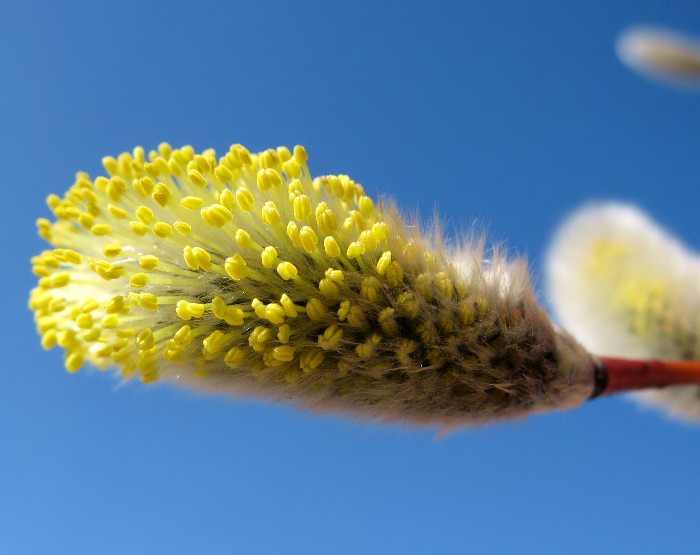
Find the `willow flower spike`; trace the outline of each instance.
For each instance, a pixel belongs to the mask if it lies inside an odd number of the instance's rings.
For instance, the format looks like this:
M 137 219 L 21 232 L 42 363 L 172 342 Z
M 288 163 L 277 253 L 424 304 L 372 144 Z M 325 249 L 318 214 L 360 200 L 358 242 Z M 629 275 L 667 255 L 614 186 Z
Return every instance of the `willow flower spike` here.
M 621 204 L 605 204 L 585 208 L 575 214 L 562 226 L 550 251 L 548 269 L 549 295 L 562 323 L 588 347 L 600 353 L 613 356 L 700 359 L 700 258 L 692 253 L 635 207 Z M 639 400 L 664 409 L 682 419 L 700 420 L 700 386 L 684 386 L 635 394 Z
M 617 41 L 617 52 L 619 57 L 626 65 L 643 74 L 672 84 L 689 85 L 696 86 L 700 85 L 700 43 L 696 40 L 665 29 L 648 27 L 634 27 L 621 34 Z
M 219 159 L 211 149 L 197 155 L 189 145 L 176 150 L 165 143 L 146 157 L 143 148 L 102 160 L 108 175 L 93 179 L 81 172 L 63 198 L 51 194 L 46 200 L 57 221 L 38 220 L 39 234 L 54 247 L 32 259 L 39 281 L 30 298 L 43 348 L 63 347 L 67 371 L 76 372 L 86 361 L 99 368 L 118 367 L 124 379 L 175 382 L 199 389 L 284 400 L 318 412 L 337 411 L 364 417 L 422 425 L 453 427 L 581 404 L 612 375 L 569 336 L 555 330 L 535 300 L 523 261 L 509 262 L 497 255 L 486 264 L 480 244 L 467 244 L 450 252 L 441 245 L 438 232 L 430 239 L 404 223 L 392 205 L 377 204 L 346 174 L 312 178 L 303 147 L 271 149 L 255 155 L 236 143 Z

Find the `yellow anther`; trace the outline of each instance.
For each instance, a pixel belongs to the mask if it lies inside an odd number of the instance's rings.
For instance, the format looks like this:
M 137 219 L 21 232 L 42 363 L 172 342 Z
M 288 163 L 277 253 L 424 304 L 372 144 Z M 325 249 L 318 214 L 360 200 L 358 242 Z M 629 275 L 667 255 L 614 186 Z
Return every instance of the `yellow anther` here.
M 362 298 L 371 302 L 376 302 L 378 297 L 378 291 L 381 286 L 381 282 L 377 278 L 369 276 L 371 277 L 364 278 L 361 283 L 360 294 Z
M 399 330 L 398 324 L 395 318 L 395 308 L 386 308 L 381 310 L 378 316 L 378 321 L 383 331 L 386 335 L 393 336 L 397 334 Z
M 203 352 L 206 356 L 210 357 L 215 355 L 219 353 L 223 348 L 226 342 L 226 337 L 221 331 L 217 330 L 213 332 L 203 340 Z
M 307 253 L 311 253 L 315 252 L 318 242 L 318 238 L 312 228 L 308 226 L 303 226 L 300 232 L 300 241 L 302 246 Z
M 208 251 L 200 247 L 194 247 L 192 250 L 197 261 L 200 269 L 207 271 L 211 268 L 211 256 Z
M 108 212 L 114 217 L 118 219 L 128 219 L 129 215 L 127 211 L 119 207 L 109 204 L 108 207 Z
M 287 226 L 287 234 L 290 240 L 295 247 L 301 247 L 300 233 L 297 225 L 292 221 L 290 221 Z
M 52 312 L 61 312 L 66 308 L 67 304 L 66 300 L 62 298 L 55 298 L 50 301 L 48 308 Z
M 181 221 L 177 221 L 175 222 L 174 222 L 173 226 L 177 232 L 181 235 L 186 236 L 190 234 L 191 232 L 191 227 L 188 223 Z
M 229 325 L 236 326 L 242 325 L 244 321 L 244 312 L 240 308 L 233 306 L 226 306 L 225 313 L 223 318 Z
M 66 357 L 65 362 L 65 369 L 69 372 L 73 373 L 79 370 L 83 366 L 84 362 L 84 357 L 82 353 L 78 352 L 72 352 Z
M 335 239 L 331 236 L 324 237 L 324 249 L 327 256 L 335 258 L 341 255 L 340 249 Z
M 115 314 L 108 314 L 102 318 L 100 324 L 102 328 L 107 329 L 113 329 L 117 327 L 119 323 L 119 317 Z
M 57 344 L 61 347 L 65 349 L 69 349 L 74 346 L 77 340 L 76 337 L 76 333 L 73 329 L 63 330 L 64 331 L 57 332 Z
M 308 159 L 308 155 L 304 147 L 300 145 L 296 145 L 293 150 L 293 160 L 300 166 L 304 165 Z
M 66 272 L 59 272 L 55 273 L 48 278 L 48 284 L 50 288 L 58 288 L 66 286 L 70 280 L 70 273 Z
M 378 222 L 373 224 L 371 232 L 377 242 L 383 241 L 387 239 L 389 232 L 389 226 L 384 222 Z
M 401 266 L 398 262 L 394 261 L 387 266 L 386 272 L 386 278 L 389 285 L 393 286 L 397 286 L 402 282 L 403 278 L 403 270 Z
M 375 333 L 370 336 L 365 342 L 357 346 L 355 350 L 357 354 L 360 358 L 368 358 L 374 354 L 376 347 L 381 341 L 381 336 Z
M 46 197 L 46 203 L 49 208 L 49 209 L 54 210 L 58 207 L 61 202 L 61 200 L 59 196 L 55 194 L 51 194 Z
M 293 212 L 296 219 L 300 221 L 306 220 L 311 214 L 312 208 L 310 199 L 307 195 L 301 194 L 294 197 L 292 204 L 293 208 Z
M 135 234 L 139 236 L 145 235 L 148 231 L 148 226 L 144 223 L 140 221 L 130 221 L 129 226 L 130 230 Z
M 251 333 L 249 337 L 249 345 L 257 352 L 262 352 L 265 348 L 264 344 L 272 338 L 272 334 L 270 329 L 264 326 L 257 326 Z
M 283 294 L 280 298 L 280 303 L 284 309 L 286 316 L 291 317 L 297 317 L 298 313 L 298 308 L 287 294 Z
M 74 264 L 80 264 L 82 261 L 82 256 L 74 250 L 68 249 L 63 250 L 63 257 L 65 261 Z
M 221 296 L 217 296 L 212 299 L 212 312 L 214 316 L 220 319 L 224 318 L 227 305 Z
M 196 169 L 192 169 L 188 171 L 188 179 L 194 184 L 201 187 L 205 186 L 207 182 L 206 178 L 198 171 Z
M 412 340 L 406 339 L 402 339 L 396 351 L 396 357 L 401 364 L 407 365 L 411 363 L 410 355 L 417 350 L 418 346 L 416 342 Z
M 205 306 L 204 304 L 196 303 L 191 303 L 184 300 L 179 300 L 176 306 L 176 313 L 178 317 L 184 320 L 189 320 L 192 318 L 201 318 L 204 312 Z
M 158 257 L 154 255 L 144 255 L 139 258 L 139 265 L 142 269 L 147 270 L 151 270 L 155 269 L 159 261 Z
M 375 207 L 373 202 L 371 198 L 363 195 L 359 199 L 357 204 L 359 209 L 363 216 L 370 217 L 374 213 Z
M 111 231 L 111 226 L 107 224 L 96 224 L 91 227 L 91 233 L 96 236 L 103 236 L 108 235 Z
M 172 152 L 172 148 L 170 144 L 166 142 L 161 142 L 158 146 L 158 151 L 161 157 L 165 159 L 167 159 L 171 156 Z
M 367 224 L 362 214 L 357 210 L 351 210 L 348 219 L 347 218 L 344 224 L 344 227 L 347 232 L 350 232 L 354 226 L 355 230 L 358 232 L 365 230 Z
M 285 316 L 285 312 L 284 308 L 280 305 L 275 303 L 269 303 L 265 308 L 265 316 L 267 320 L 274 324 L 283 324 Z
M 330 280 L 339 283 L 344 280 L 344 272 L 341 270 L 329 268 L 325 272 L 325 277 Z
M 365 252 L 370 252 L 376 249 L 377 245 L 377 241 L 370 230 L 363 230 L 360 235 L 359 240 L 365 247 Z
M 224 166 L 217 166 L 214 170 L 215 175 L 218 180 L 224 183 L 231 180 L 233 177 L 233 175 L 229 169 Z
M 247 265 L 243 257 L 239 254 L 235 254 L 231 257 L 228 257 L 225 261 L 225 270 L 230 277 L 235 280 L 240 280 L 244 278 L 246 274 L 246 269 Z
M 57 333 L 55 329 L 50 329 L 43 334 L 41 340 L 41 345 L 43 349 L 48 350 L 52 348 L 56 345 L 57 341 Z
M 138 306 L 141 308 L 152 312 L 157 310 L 158 306 L 158 299 L 156 295 L 151 293 L 144 293 L 139 295 L 138 300 Z
M 83 213 L 79 216 L 78 220 L 82 227 L 86 229 L 91 229 L 94 224 L 94 217 L 90 214 L 86 213 Z
M 279 158 L 280 162 L 283 162 L 290 159 L 291 158 L 291 154 L 288 148 L 284 146 L 279 146 L 276 150 L 277 155 Z
M 142 222 L 147 225 L 152 223 L 155 219 L 154 214 L 152 210 L 146 206 L 140 205 L 135 212 L 136 217 Z
M 173 229 L 171 225 L 163 221 L 159 221 L 154 224 L 153 229 L 153 234 L 160 238 L 166 238 L 172 235 Z
M 93 320 L 90 314 L 80 314 L 76 319 L 76 324 L 79 328 L 84 329 L 90 329 L 93 324 Z
M 211 269 L 211 257 L 208 252 L 200 247 L 195 247 L 185 246 L 183 249 L 183 258 L 185 262 L 190 269 L 195 271 L 201 269 L 205 271 Z
M 164 207 L 167 203 L 170 196 L 170 190 L 166 184 L 160 182 L 155 185 L 152 195 L 152 197 L 160 206 Z
M 180 205 L 184 208 L 190 210 L 199 210 L 203 206 L 204 202 L 200 197 L 192 196 L 186 196 L 180 200 Z
M 327 278 L 325 278 L 319 281 L 319 290 L 321 294 L 325 297 L 331 298 L 336 297 L 340 294 L 340 290 L 337 284 L 333 281 Z
M 284 345 L 273 348 L 273 355 L 276 360 L 283 362 L 291 362 L 294 358 L 294 348 L 289 345 Z
M 347 320 L 349 324 L 353 327 L 358 328 L 365 326 L 366 322 L 365 316 L 363 311 L 361 307 L 357 305 L 351 306 L 347 316 Z
M 88 313 L 99 308 L 99 304 L 97 300 L 93 298 L 88 298 L 81 304 L 80 309 L 83 313 Z
M 80 334 L 80 340 L 87 342 L 94 342 L 101 337 L 102 331 L 97 327 L 90 329 L 85 331 Z
M 117 161 L 114 157 L 110 156 L 106 156 L 102 158 L 102 164 L 106 171 L 111 175 L 118 173 L 118 165 Z
M 242 363 L 245 358 L 245 352 L 242 348 L 234 347 L 229 349 L 224 357 L 224 361 L 227 366 L 232 367 L 237 367 Z
M 301 355 L 300 360 L 300 368 L 305 372 L 310 371 L 320 366 L 325 358 L 323 351 L 316 349 L 306 351 Z
M 146 351 L 152 349 L 155 345 L 155 339 L 151 329 L 150 328 L 146 328 L 139 332 L 136 338 L 136 344 L 139 350 Z
M 377 273 L 381 276 L 384 276 L 386 273 L 388 268 L 392 261 L 392 256 L 390 251 L 387 251 L 382 254 L 377 263 L 376 266 Z
M 129 279 L 129 283 L 130 287 L 135 288 L 141 288 L 145 286 L 148 282 L 148 277 L 146 273 L 141 272 L 131 275 Z
M 352 259 L 360 256 L 365 253 L 365 244 L 361 242 L 357 241 L 355 242 L 351 242 L 347 249 L 346 254 L 347 257 Z
M 337 313 L 338 318 L 341 322 L 346 320 L 348 314 L 350 310 L 351 304 L 349 300 L 344 300 L 346 301 L 341 302 Z
M 230 189 L 226 188 L 219 194 L 219 203 L 230 211 L 234 210 L 236 204 L 234 195 Z
M 291 329 L 288 324 L 284 324 L 280 326 L 279 325 L 277 337 L 280 342 L 284 344 L 288 343 L 291 336 Z
M 248 188 L 244 186 L 238 188 L 235 194 L 235 198 L 238 205 L 241 210 L 245 211 L 249 211 L 253 208 L 254 202 L 254 198 L 252 194 Z
M 325 303 L 321 300 L 315 297 L 310 299 L 307 303 L 306 308 L 307 316 L 313 321 L 318 321 L 322 319 L 327 314 L 328 308 Z
M 107 185 L 106 190 L 107 195 L 112 202 L 116 203 L 120 201 L 122 195 L 126 190 L 126 185 L 120 177 L 116 176 L 112 176 L 109 181 Z
M 296 277 L 298 273 L 298 271 L 295 265 L 289 262 L 282 262 L 277 265 L 277 272 L 283 280 L 287 281 Z
M 281 224 L 281 217 L 276 205 L 271 201 L 266 202 L 261 211 L 261 216 L 264 223 L 268 225 L 275 226 Z
M 117 256 L 121 253 L 121 248 L 120 244 L 115 242 L 107 245 L 103 249 L 103 255 L 109 258 L 113 258 Z
M 256 178 L 256 182 L 258 187 L 261 192 L 263 192 L 271 188 L 275 184 L 281 184 L 281 178 L 274 169 L 260 169 L 257 174 Z M 269 172 L 271 172 L 278 177 L 274 179 L 274 184 Z
M 329 208 L 325 202 L 320 202 L 315 209 L 315 214 L 318 227 L 323 235 L 330 235 L 337 229 L 337 220 L 333 211 Z
M 266 319 L 265 305 L 262 301 L 257 298 L 254 298 L 251 303 L 251 305 L 255 312 L 257 317 L 261 319 Z
M 293 160 L 287 160 L 282 164 L 282 168 L 285 174 L 290 178 L 297 178 L 301 176 L 301 169 L 299 165 Z
M 250 248 L 254 246 L 253 242 L 248 232 L 243 229 L 239 228 L 235 234 L 235 241 L 238 246 L 242 248 Z
M 233 218 L 231 211 L 221 204 L 213 204 L 213 205 L 203 208 L 200 213 L 205 222 L 215 227 L 222 227 Z
M 267 246 L 261 253 L 261 259 L 262 265 L 266 268 L 271 268 L 277 260 L 277 252 L 275 248 L 271 246 Z
M 304 189 L 302 184 L 299 179 L 292 179 L 288 185 L 288 192 L 290 200 L 291 201 L 298 196 L 304 194 Z
M 318 343 L 321 348 L 325 350 L 330 350 L 335 346 L 342 340 L 343 334 L 343 329 L 336 324 L 334 324 L 329 326 L 324 330 L 323 334 L 318 336 Z
M 192 333 L 190 325 L 184 325 L 173 335 L 173 340 L 179 347 L 184 347 L 190 344 L 194 337 Z
M 105 312 L 108 314 L 116 314 L 121 312 L 125 309 L 125 304 L 124 297 L 120 296 L 115 296 L 105 302 Z

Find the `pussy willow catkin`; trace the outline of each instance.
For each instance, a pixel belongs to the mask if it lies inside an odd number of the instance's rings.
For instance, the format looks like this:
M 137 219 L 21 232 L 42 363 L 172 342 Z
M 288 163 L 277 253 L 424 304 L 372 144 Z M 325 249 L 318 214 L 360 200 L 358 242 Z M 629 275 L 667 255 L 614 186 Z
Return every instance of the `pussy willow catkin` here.
M 549 293 L 554 307 L 563 324 L 587 347 L 600 354 L 633 357 L 655 357 L 677 359 L 700 359 L 700 259 L 635 207 L 617 204 L 604 204 L 586 208 L 573 215 L 561 228 L 550 252 L 548 268 Z M 684 386 L 661 390 L 652 390 L 636 394 L 639 398 L 684 418 L 700 419 L 700 388 L 696 386 Z
M 316 411 L 343 411 L 359 416 L 427 425 L 456 425 L 580 404 L 591 393 L 593 365 L 589 356 L 570 337 L 555 331 L 534 298 L 524 264 L 496 256 L 484 263 L 482 247 L 470 243 L 451 250 L 404 222 L 392 205 L 377 204 L 346 174 L 311 178 L 304 147 L 270 149 L 254 155 L 238 143 L 218 158 L 212 149 L 197 155 L 191 146 L 175 149 L 164 143 L 147 155 L 142 148 L 102 160 L 107 175 L 93 179 L 81 172 L 64 196 L 49 195 L 47 201 L 56 221 L 37 220 L 39 234 L 53 246 L 32 259 L 39 281 L 30 298 L 43 348 L 63 347 L 67 371 L 76 372 L 86 362 L 100 369 L 117 367 L 125 379 L 178 382 L 200 389 L 286 400 Z
M 634 27 L 622 33 L 617 42 L 617 51 L 620 59 L 630 67 L 646 75 L 671 83 L 697 86 L 700 82 L 700 43 L 696 40 L 666 29 L 649 27 Z

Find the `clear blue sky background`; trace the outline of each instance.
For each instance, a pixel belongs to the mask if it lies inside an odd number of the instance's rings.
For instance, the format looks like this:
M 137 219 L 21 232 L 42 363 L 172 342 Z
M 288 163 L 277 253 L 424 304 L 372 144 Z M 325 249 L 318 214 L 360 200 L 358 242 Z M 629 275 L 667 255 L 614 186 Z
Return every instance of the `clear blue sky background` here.
M 43 2 L 4 0 L 0 9 L 0 149 L 3 208 L 3 360 L 0 387 L 0 553 L 563 553 L 697 553 L 700 548 L 700 428 L 680 425 L 622 399 L 599 400 L 575 412 L 554 414 L 438 439 L 433 432 L 358 424 L 333 417 L 319 418 L 274 405 L 203 396 L 172 388 L 118 387 L 113 376 L 87 371 L 71 376 L 63 372 L 60 352 L 42 352 L 25 299 L 34 282 L 27 259 L 44 247 L 35 234 L 34 219 L 46 215 L 45 195 L 64 191 L 77 169 L 98 173 L 100 157 L 141 144 L 150 149 L 161 141 L 222 149 L 236 141 L 256 150 L 280 144 L 305 144 L 314 173 L 348 172 L 369 190 L 395 196 L 403 208 L 429 216 L 436 207 L 451 230 L 477 220 L 514 250 L 527 252 L 537 277 L 549 234 L 563 215 L 587 199 L 613 198 L 636 201 L 693 245 L 700 246 L 700 95 L 648 83 L 619 64 L 612 50 L 616 34 L 632 23 L 657 23 L 700 34 L 700 5 L 694 1 L 389 2 Z

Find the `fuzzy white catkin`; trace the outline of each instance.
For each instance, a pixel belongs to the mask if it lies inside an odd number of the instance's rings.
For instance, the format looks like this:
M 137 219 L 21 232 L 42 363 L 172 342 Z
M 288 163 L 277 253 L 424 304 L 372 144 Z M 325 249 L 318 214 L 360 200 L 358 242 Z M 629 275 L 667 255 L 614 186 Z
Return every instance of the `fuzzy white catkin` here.
M 629 67 L 647 76 L 672 84 L 688 85 L 695 86 L 700 85 L 700 44 L 696 41 L 672 31 L 659 28 L 647 27 L 633 27 L 622 33 L 617 41 L 616 47 L 619 58 Z
M 573 214 L 562 226 L 556 235 L 548 256 L 547 267 L 548 295 L 557 316 L 564 327 L 571 332 L 589 349 L 599 355 L 648 358 L 699 359 L 700 353 L 700 258 L 634 206 L 610 203 L 588 206 Z M 636 399 L 665 410 L 673 416 L 686 420 L 700 420 L 700 386 L 681 386 L 633 394 Z

